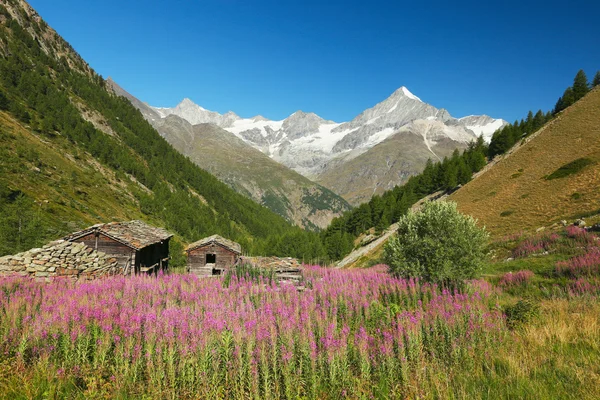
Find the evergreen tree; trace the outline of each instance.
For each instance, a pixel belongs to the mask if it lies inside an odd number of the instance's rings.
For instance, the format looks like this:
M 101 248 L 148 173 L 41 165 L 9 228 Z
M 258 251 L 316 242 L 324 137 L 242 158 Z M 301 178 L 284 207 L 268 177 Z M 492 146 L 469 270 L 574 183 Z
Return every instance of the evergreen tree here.
M 585 96 L 589 91 L 589 86 L 587 76 L 583 70 L 579 70 L 576 76 L 575 75 L 572 91 L 573 89 L 573 94 L 574 102 Z
M 595 75 L 592 83 L 592 87 L 595 87 L 600 85 L 600 71 L 597 71 Z
M 8 110 L 9 108 L 9 102 L 4 93 L 0 91 L 0 110 Z
M 572 105 L 575 101 L 575 97 L 573 88 L 572 87 L 568 87 L 565 91 L 562 97 L 562 109 L 558 111 L 561 111 L 567 108 Z
M 545 116 L 542 110 L 538 110 L 533 119 L 533 123 L 532 127 L 533 127 L 532 133 L 536 131 L 542 127 L 546 121 L 545 120 Z
M 533 121 L 534 117 L 532 112 L 531 109 L 528 113 L 525 123 L 521 130 L 521 132 L 525 133 L 526 134 L 531 134 L 533 130 L 533 126 L 534 122 Z
M 471 180 L 473 172 L 472 171 L 468 164 L 466 163 L 464 158 L 460 158 L 458 161 L 457 168 L 457 182 L 458 184 L 463 185 L 467 183 Z
M 564 103 L 562 96 L 560 97 L 559 97 L 552 112 L 554 114 L 556 114 L 563 110 L 565 108 Z

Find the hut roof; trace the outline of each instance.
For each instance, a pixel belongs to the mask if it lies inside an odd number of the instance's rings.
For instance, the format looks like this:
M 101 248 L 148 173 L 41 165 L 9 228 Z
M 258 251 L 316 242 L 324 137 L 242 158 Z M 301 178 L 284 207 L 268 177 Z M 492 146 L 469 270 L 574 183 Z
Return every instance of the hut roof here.
M 212 236 L 202 239 L 189 245 L 185 250 L 188 251 L 201 247 L 203 247 L 212 243 L 216 243 L 238 254 L 241 254 L 241 245 L 233 241 L 224 238 L 218 235 L 212 235 Z
M 138 220 L 134 220 L 127 222 L 114 222 L 103 224 L 98 224 L 67 236 L 64 240 L 72 241 L 91 233 L 98 232 L 103 234 L 132 248 L 138 250 L 154 244 L 162 242 L 172 237 L 174 235 L 161 228 L 154 227 Z

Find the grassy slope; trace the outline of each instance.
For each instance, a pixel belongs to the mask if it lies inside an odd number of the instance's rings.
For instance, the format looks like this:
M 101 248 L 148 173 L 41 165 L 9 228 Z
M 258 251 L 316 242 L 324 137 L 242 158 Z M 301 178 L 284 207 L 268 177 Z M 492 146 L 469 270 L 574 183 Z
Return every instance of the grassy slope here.
M 60 139 L 50 141 L 36 133 L 7 113 L 0 111 L 0 131 L 2 162 L 0 166 L 0 182 L 11 188 L 18 189 L 37 201 L 41 208 L 57 220 L 69 221 L 68 225 L 75 227 L 96 222 L 100 220 L 119 220 L 140 217 L 137 201 L 131 193 L 140 190 L 133 181 L 118 179 L 114 172 L 95 161 L 90 155 L 83 152 L 68 141 Z
M 461 211 L 477 218 L 492 234 L 497 236 L 522 230 L 530 230 L 550 225 L 563 219 L 572 219 L 580 215 L 597 212 L 600 207 L 600 118 L 600 90 L 596 89 L 561 114 L 543 128 L 539 134 L 510 154 L 452 195 L 449 199 L 457 202 Z M 578 173 L 564 178 L 549 180 L 543 179 L 564 165 L 582 157 L 592 159 L 597 164 L 588 166 Z

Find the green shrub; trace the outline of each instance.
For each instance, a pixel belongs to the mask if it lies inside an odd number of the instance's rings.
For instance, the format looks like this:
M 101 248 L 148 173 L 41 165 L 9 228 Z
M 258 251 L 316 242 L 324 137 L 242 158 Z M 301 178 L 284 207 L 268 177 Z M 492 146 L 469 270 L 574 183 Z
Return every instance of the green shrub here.
M 544 179 L 549 180 L 561 178 L 578 173 L 585 168 L 585 167 L 595 163 L 591 159 L 585 158 L 580 158 L 562 166 Z
M 535 303 L 530 300 L 525 299 L 523 300 L 519 300 L 516 304 L 507 306 L 503 309 L 506 316 L 506 321 L 507 325 L 510 329 L 514 329 L 528 323 L 539 315 L 539 305 Z
M 456 203 L 450 202 L 430 202 L 425 204 L 420 212 L 410 212 L 399 220 L 398 233 L 389 240 L 384 252 L 384 258 L 393 274 L 406 278 L 417 277 L 426 281 L 444 284 L 455 284 L 463 280 L 475 277 L 481 270 L 483 266 L 488 235 L 484 229 L 477 227 L 476 222 L 472 217 L 463 215 L 457 210 Z

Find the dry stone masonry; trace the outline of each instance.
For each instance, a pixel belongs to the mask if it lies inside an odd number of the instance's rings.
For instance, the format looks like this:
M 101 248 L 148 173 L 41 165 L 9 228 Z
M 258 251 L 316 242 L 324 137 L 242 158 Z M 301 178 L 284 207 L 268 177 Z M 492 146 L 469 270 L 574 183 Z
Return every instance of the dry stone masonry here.
M 92 279 L 103 276 L 116 274 L 120 271 L 115 258 L 93 249 L 82 243 L 77 243 L 60 240 L 48 244 L 41 248 L 37 248 L 15 255 L 0 257 L 0 276 L 17 274 L 23 276 L 29 276 L 41 279 L 49 279 L 53 277 L 66 276 L 75 279 Z

